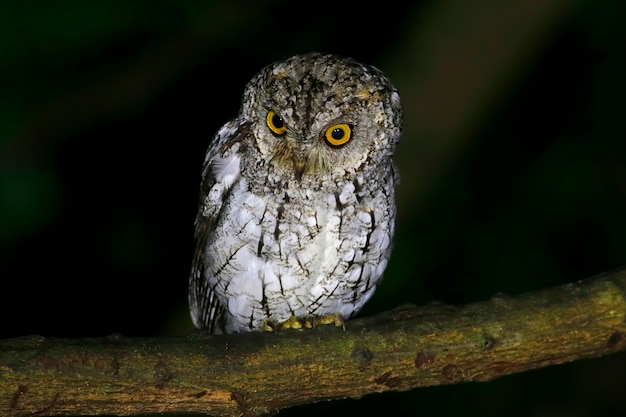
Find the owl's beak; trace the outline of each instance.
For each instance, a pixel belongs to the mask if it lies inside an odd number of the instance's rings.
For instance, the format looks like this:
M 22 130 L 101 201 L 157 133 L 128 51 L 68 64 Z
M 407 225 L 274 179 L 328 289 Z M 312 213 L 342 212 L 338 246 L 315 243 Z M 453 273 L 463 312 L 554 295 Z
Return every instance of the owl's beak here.
M 305 157 L 300 157 L 294 156 L 293 161 L 294 173 L 297 180 L 300 181 L 302 177 L 302 176 L 306 170 L 307 162 L 307 158 Z
M 310 168 L 310 156 L 306 146 L 302 146 L 302 144 L 294 143 L 292 150 L 291 156 L 293 163 L 293 169 L 295 177 L 300 182 L 302 177 Z
M 291 164 L 296 179 L 300 181 L 305 172 L 307 172 L 310 168 L 310 158 L 306 150 L 293 141 L 288 139 L 287 141 L 280 142 L 280 146 L 276 147 L 274 155 L 272 159 L 273 163 L 280 165 L 288 169 Z

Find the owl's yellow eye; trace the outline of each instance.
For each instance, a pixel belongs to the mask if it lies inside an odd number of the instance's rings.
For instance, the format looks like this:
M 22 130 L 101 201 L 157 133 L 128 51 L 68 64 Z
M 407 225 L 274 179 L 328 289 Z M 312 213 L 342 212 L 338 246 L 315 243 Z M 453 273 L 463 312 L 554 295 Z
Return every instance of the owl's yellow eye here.
M 325 134 L 325 141 L 332 146 L 337 147 L 341 146 L 345 144 L 350 140 L 351 136 L 351 126 L 347 124 L 338 124 L 330 126 L 326 131 Z
M 282 135 L 286 130 L 287 128 L 283 118 L 273 111 L 270 110 L 267 115 L 266 120 L 268 126 L 272 132 L 278 135 Z

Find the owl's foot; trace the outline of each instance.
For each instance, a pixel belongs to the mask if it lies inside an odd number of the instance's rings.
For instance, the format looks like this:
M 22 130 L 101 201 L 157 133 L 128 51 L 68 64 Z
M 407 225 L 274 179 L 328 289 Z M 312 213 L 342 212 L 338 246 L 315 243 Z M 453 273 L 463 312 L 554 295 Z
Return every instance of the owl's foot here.
M 274 322 L 270 319 L 266 319 L 263 324 L 263 330 L 271 332 L 278 330 L 289 329 L 313 328 L 322 325 L 326 325 L 333 324 L 338 327 L 342 327 L 345 332 L 345 319 L 341 313 L 331 313 L 333 314 L 321 315 L 309 315 L 302 317 L 292 316 L 283 322 L 279 323 Z
M 342 314 L 337 312 L 338 313 L 334 313 L 321 316 L 314 316 L 316 320 L 314 326 L 319 325 L 326 325 L 333 324 L 338 327 L 342 327 L 345 332 L 345 320 Z

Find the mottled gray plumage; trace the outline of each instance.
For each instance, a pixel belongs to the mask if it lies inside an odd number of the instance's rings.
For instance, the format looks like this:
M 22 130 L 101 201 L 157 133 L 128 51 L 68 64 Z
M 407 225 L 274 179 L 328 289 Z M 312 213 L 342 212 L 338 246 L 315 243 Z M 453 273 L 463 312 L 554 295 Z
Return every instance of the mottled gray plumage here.
M 191 270 L 189 300 L 192 319 L 196 327 L 217 333 L 262 330 L 268 322 L 281 323 L 292 317 L 321 316 L 339 313 L 346 319 L 358 312 L 371 296 L 380 281 L 390 255 L 395 215 L 394 190 L 397 174 L 392 161 L 392 154 L 400 137 L 402 113 L 399 95 L 388 79 L 377 69 L 342 57 L 312 53 L 293 57 L 264 68 L 247 84 L 238 116 L 220 129 L 209 146 L 203 168 L 199 207 L 195 223 L 195 253 Z

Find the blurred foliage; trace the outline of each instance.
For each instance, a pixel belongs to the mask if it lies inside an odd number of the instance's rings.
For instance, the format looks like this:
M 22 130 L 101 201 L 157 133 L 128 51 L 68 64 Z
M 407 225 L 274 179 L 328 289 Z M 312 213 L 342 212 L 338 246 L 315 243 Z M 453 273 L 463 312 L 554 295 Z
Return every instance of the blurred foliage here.
M 34 1 L 0 3 L 0 257 L 1 294 L 13 300 L 2 303 L 2 338 L 30 334 L 81 337 L 119 332 L 128 336 L 185 334 L 191 327 L 186 308 L 186 290 L 201 164 L 208 141 L 220 126 L 235 115 L 245 82 L 262 66 L 291 54 L 316 50 L 345 54 L 378 66 L 393 77 L 402 94 L 416 82 L 402 63 L 408 61 L 414 26 L 429 22 L 439 4 L 455 1 L 385 2 L 385 7 L 355 9 L 341 2 L 318 2 L 304 13 L 286 1 L 230 2 L 190 1 Z M 485 298 L 499 292 L 515 294 L 580 279 L 626 263 L 626 124 L 623 117 L 626 106 L 626 3 L 610 0 L 602 2 L 575 1 L 557 27 L 543 35 L 533 57 L 511 71 L 518 75 L 478 117 L 458 153 L 418 198 L 402 198 L 395 248 L 384 283 L 362 314 L 370 314 L 408 302 L 421 304 L 436 300 L 457 304 Z M 484 384 L 466 384 L 294 408 L 280 414 L 365 412 L 452 415 L 462 411 L 485 415 L 613 415 L 626 413 L 626 404 L 617 388 L 625 384 L 626 357 L 618 356 L 549 369 Z M 420 180 L 421 168 L 402 163 L 400 195 L 411 196 L 412 184 Z M 403 142 L 426 140 L 407 131 Z M 416 108 L 406 107 L 406 119 L 415 119 Z M 481 20 L 465 22 L 480 28 Z

